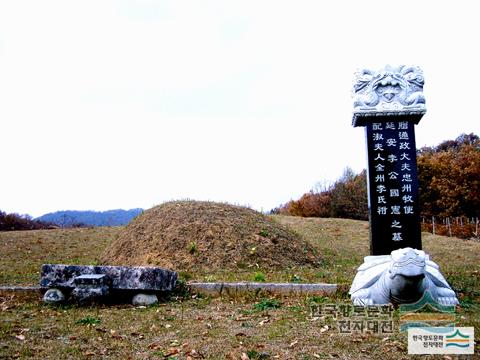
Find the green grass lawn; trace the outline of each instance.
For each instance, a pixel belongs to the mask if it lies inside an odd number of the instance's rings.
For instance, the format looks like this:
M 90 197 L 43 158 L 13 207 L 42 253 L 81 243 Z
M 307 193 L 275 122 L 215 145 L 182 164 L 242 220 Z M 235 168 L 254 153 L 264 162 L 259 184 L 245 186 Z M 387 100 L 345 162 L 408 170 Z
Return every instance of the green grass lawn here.
M 317 268 L 293 268 L 275 272 L 257 268 L 209 273 L 183 273 L 180 277 L 198 280 L 253 280 L 261 274 L 266 281 L 292 281 L 338 283 L 341 290 L 333 297 L 279 297 L 275 299 L 257 298 L 253 295 L 239 298 L 214 298 L 191 296 L 174 296 L 155 306 L 143 308 L 126 305 L 83 307 L 71 306 L 53 307 L 42 304 L 40 294 L 0 292 L 0 358 L 73 359 L 195 359 L 199 358 L 212 359 L 249 359 L 424 359 L 445 357 L 411 356 L 407 354 L 406 334 L 397 331 L 390 335 L 354 334 L 340 334 L 337 330 L 335 320 L 324 316 L 311 316 L 310 303 L 348 303 L 348 289 L 359 265 L 368 253 L 368 222 L 337 219 L 318 219 L 276 216 L 276 220 L 298 232 L 318 248 L 322 264 Z M 101 253 L 121 228 L 95 228 L 91 229 L 52 230 L 0 233 L 0 285 L 38 285 L 39 270 L 42 263 L 96 264 Z M 457 308 L 456 316 L 459 326 L 475 326 L 477 343 L 480 332 L 480 243 L 422 233 L 424 248 L 439 265 L 444 275 L 457 292 L 463 306 Z

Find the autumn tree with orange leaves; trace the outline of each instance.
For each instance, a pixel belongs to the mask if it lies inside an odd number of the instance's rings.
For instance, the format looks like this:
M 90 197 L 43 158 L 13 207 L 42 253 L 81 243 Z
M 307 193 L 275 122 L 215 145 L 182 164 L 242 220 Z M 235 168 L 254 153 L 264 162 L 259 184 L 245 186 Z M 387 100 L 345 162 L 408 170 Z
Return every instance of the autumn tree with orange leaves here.
M 426 147 L 417 151 L 417 158 L 420 194 L 419 202 L 422 216 L 427 217 L 435 216 L 444 217 L 459 217 L 478 218 L 480 214 L 480 138 L 474 134 L 462 134 L 454 140 L 445 141 L 435 147 Z M 366 176 L 366 170 L 356 175 L 352 170 L 347 168 L 342 177 L 332 185 L 320 191 L 312 190 L 297 200 L 292 200 L 284 205 L 272 210 L 273 213 L 307 217 L 334 217 L 358 219 L 368 219 Z
M 451 217 L 464 216 L 470 218 L 480 217 L 480 138 L 473 134 L 462 134 L 456 139 L 443 142 L 435 147 L 428 147 L 420 149 L 417 154 L 420 194 L 420 206 L 422 215 L 428 217 L 432 216 Z

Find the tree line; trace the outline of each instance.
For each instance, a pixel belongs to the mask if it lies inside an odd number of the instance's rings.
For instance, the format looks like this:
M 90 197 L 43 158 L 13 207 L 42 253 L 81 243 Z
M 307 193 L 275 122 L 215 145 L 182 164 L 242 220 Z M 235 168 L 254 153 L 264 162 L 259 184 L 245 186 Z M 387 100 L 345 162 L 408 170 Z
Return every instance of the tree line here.
M 480 216 L 480 138 L 473 134 L 462 134 L 454 140 L 447 140 L 435 147 L 425 147 L 417 150 L 417 159 L 420 189 L 420 203 L 422 216 L 459 217 L 475 218 Z
M 14 213 L 7 213 L 0 210 L 0 231 L 30 230 L 48 229 L 55 228 L 54 224 L 32 219 L 29 215 L 21 215 Z
M 417 161 L 419 181 L 419 203 L 422 219 L 438 218 L 442 219 L 453 218 L 478 219 L 480 215 L 480 137 L 472 133 L 462 134 L 455 139 L 444 141 L 436 146 L 417 149 Z M 342 176 L 330 186 L 321 188 L 314 188 L 297 200 L 292 200 L 272 210 L 272 213 L 308 217 L 333 217 L 357 219 L 364 220 L 368 219 L 367 176 L 365 169 L 359 175 L 347 168 Z M 450 221 L 442 220 L 446 224 L 452 225 Z
M 350 168 L 346 168 L 343 175 L 339 179 L 329 186 L 318 186 L 303 195 L 297 200 L 292 200 L 272 210 L 271 213 L 276 214 L 309 217 L 324 217 L 347 218 L 363 220 L 368 219 L 367 193 L 367 188 L 366 171 L 364 170 L 359 174 L 355 174 Z

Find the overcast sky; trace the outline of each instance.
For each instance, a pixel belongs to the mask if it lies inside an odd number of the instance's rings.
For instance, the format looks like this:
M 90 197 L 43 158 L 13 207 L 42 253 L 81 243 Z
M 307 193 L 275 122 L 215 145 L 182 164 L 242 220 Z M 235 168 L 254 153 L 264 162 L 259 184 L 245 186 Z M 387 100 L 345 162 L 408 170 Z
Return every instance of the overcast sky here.
M 1 153 L 0 210 L 38 216 L 55 210 L 82 209 L 148 208 L 167 200 L 188 198 L 202 200 L 228 201 L 266 211 L 311 189 L 318 182 L 336 180 L 347 166 L 358 172 L 366 167 L 364 130 L 351 127 L 353 72 L 358 68 L 380 68 L 387 64 L 419 65 L 424 71 L 427 113 L 416 128 L 417 146 L 434 145 L 463 133 L 480 133 L 478 117 L 480 62 L 478 7 L 477 1 L 224 1 L 138 1 L 10 1 L 0 1 L 0 149 Z

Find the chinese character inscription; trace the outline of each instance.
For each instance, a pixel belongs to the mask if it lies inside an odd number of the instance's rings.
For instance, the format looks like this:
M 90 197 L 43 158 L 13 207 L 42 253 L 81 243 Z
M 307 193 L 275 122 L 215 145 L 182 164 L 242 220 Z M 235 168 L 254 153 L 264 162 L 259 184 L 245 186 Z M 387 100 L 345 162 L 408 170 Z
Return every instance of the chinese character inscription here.
M 367 144 L 369 163 L 369 203 L 371 227 L 371 249 L 372 255 L 383 255 L 399 248 L 408 247 L 421 249 L 420 232 L 418 217 L 418 189 L 415 148 L 414 124 L 406 119 L 399 121 L 387 121 L 383 118 L 382 121 L 366 123 Z

